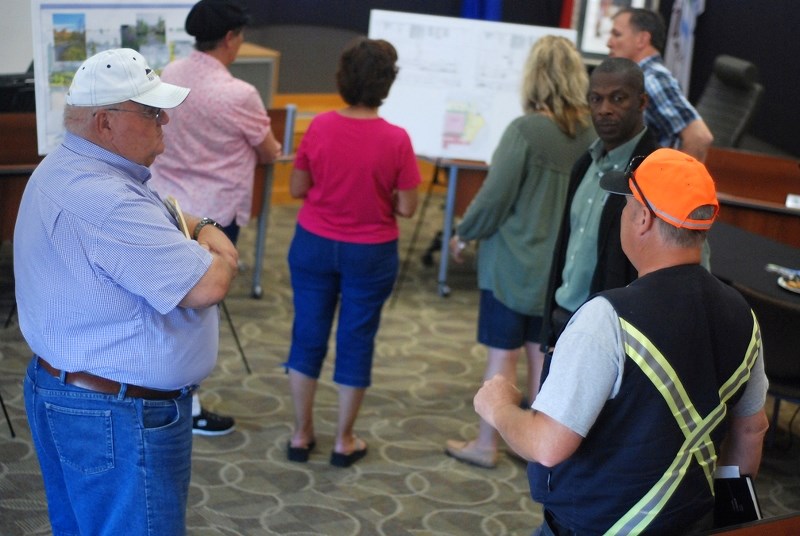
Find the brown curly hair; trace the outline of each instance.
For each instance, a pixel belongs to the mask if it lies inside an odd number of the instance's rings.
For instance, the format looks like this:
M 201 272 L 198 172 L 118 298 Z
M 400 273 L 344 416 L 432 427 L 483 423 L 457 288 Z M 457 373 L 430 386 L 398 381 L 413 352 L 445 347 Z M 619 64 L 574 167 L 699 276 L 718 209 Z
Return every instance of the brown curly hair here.
M 360 37 L 344 50 L 341 56 L 336 76 L 337 86 L 340 94 L 345 102 L 350 105 L 362 105 L 374 108 L 379 107 L 387 96 L 398 72 L 396 65 L 397 59 L 397 52 L 392 44 L 382 39 L 375 40 L 364 37 Z

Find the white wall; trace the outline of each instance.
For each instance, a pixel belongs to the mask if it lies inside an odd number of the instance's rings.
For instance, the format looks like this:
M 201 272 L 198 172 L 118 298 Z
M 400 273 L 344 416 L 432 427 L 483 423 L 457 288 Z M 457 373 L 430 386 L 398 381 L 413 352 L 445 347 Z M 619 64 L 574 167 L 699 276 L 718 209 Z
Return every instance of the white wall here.
M 33 50 L 31 20 L 31 0 L 2 0 L 3 7 L 0 13 L 0 74 L 25 72 L 33 58 Z

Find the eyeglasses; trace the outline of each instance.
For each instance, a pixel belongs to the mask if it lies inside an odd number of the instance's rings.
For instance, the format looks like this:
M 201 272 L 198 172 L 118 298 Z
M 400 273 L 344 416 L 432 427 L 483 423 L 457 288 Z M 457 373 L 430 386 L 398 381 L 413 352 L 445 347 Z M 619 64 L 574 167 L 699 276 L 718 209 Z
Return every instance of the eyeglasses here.
M 149 107 L 145 110 L 132 110 L 116 108 L 105 108 L 106 111 L 114 111 L 121 112 L 136 113 L 141 115 L 150 119 L 154 119 L 157 123 L 161 123 L 163 110 L 159 108 L 153 108 Z
M 635 172 L 644 160 L 645 160 L 646 156 L 635 156 L 630 161 L 625 171 L 625 177 L 631 182 L 638 193 L 641 199 L 650 212 L 655 216 L 655 212 L 647 199 L 643 193 L 635 178 Z

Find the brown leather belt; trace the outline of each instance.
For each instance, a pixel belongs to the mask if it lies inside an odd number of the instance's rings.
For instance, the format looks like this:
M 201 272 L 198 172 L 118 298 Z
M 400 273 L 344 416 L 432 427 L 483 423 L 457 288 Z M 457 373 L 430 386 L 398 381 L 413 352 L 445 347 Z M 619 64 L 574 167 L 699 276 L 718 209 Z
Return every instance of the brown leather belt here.
M 85 389 L 105 394 L 118 395 L 122 388 L 123 384 L 85 372 L 67 372 L 65 375 L 65 383 Z M 178 398 L 184 392 L 181 390 L 174 390 L 168 391 L 152 389 L 126 383 L 127 387 L 125 394 L 127 397 L 155 400 L 168 400 Z M 62 372 L 51 365 L 41 357 L 38 357 L 38 362 L 41 367 L 54 377 L 60 377 Z

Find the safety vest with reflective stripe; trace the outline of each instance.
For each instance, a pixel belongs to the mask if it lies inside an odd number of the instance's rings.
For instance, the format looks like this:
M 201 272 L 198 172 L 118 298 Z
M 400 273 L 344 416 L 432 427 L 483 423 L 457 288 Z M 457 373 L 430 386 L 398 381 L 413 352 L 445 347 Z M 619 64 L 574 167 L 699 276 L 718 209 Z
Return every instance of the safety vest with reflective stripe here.
M 689 464 L 696 461 L 704 471 L 709 490 L 713 495 L 713 477 L 717 455 L 710 433 L 722 423 L 726 415 L 727 401 L 746 384 L 758 354 L 759 328 L 756 317 L 752 314 L 753 322 L 752 335 L 743 360 L 740 365 L 719 389 L 720 404 L 704 417 L 697 411 L 667 359 L 659 351 L 639 330 L 620 317 L 620 321 L 626 355 L 651 379 L 669 407 L 685 437 L 684 442 L 672 463 L 659 480 L 638 503 L 631 508 L 606 534 L 610 535 L 639 534 L 652 522 L 672 495 L 679 484 Z
M 712 476 L 718 449 L 727 427 L 723 423 L 728 407 L 738 402 L 761 344 L 757 324 L 746 301 L 699 266 L 679 266 L 648 274 L 627 287 L 602 293 L 618 313 L 626 357 L 619 393 L 607 402 L 577 452 L 564 462 L 550 469 L 534 463 L 528 467 L 532 496 L 554 515 L 559 524 L 581 534 L 601 534 L 678 533 L 713 511 Z

